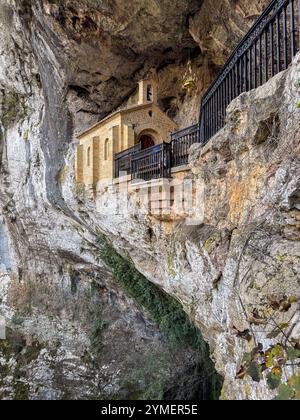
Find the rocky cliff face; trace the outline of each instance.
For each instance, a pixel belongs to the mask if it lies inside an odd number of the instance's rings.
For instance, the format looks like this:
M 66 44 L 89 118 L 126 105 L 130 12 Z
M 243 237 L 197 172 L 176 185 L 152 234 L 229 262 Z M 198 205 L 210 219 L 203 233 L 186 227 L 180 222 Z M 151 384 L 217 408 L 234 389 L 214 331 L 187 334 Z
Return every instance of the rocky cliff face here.
M 214 7 L 214 1 L 132 1 L 130 10 L 124 1 L 48 1 L 4 0 L 0 7 L 0 22 L 2 37 L 0 43 L 0 155 L 1 159 L 0 200 L 0 272 L 1 313 L 7 323 L 8 340 L 1 343 L 1 398 L 106 398 L 113 396 L 132 398 L 142 395 L 150 386 L 144 380 L 153 369 L 152 360 L 165 369 L 163 386 L 160 378 L 154 378 L 151 384 L 162 393 L 179 372 L 189 372 L 197 362 L 193 349 L 177 350 L 170 361 L 169 348 L 162 333 L 133 302 L 116 285 L 108 268 L 98 259 L 98 229 L 105 232 L 120 252 L 133 260 L 137 268 L 151 281 L 179 300 L 209 343 L 218 370 L 225 378 L 223 398 L 267 398 L 272 395 L 263 381 L 253 382 L 248 376 L 235 380 L 244 355 L 259 342 L 265 347 L 273 340 L 265 338 L 275 326 L 264 321 L 265 312 L 278 304 L 286 309 L 271 314 L 276 326 L 288 324 L 293 340 L 299 340 L 299 323 L 296 317 L 299 294 L 299 145 L 297 122 L 299 63 L 296 59 L 292 68 L 256 91 L 241 96 L 230 105 L 228 124 L 206 150 L 194 149 L 191 154 L 191 167 L 194 181 L 204 180 L 206 185 L 205 222 L 195 229 L 179 224 L 173 232 L 137 211 L 130 216 L 98 214 L 93 201 L 78 196 L 74 179 L 74 142 L 76 133 L 125 103 L 139 79 L 152 72 L 159 81 L 161 106 L 183 126 L 197 119 L 199 97 L 221 66 L 229 49 L 252 22 L 265 2 L 250 2 L 222 1 L 215 14 L 208 16 L 208 7 Z M 101 360 L 91 351 L 91 334 L 100 339 Z M 195 82 L 188 91 L 183 86 L 184 79 L 191 76 Z M 133 367 L 139 374 L 133 379 L 129 374 Z M 189 61 L 192 73 L 186 74 Z
M 231 103 L 227 110 L 228 124 L 203 148 L 195 144 L 190 151 L 190 166 L 192 173 L 189 177 L 196 187 L 199 183 L 205 186 L 204 217 L 201 223 L 189 225 L 182 220 L 170 228 L 170 221 L 154 216 L 146 218 L 139 203 L 129 192 L 130 213 L 120 210 L 112 217 L 113 209 L 108 206 L 106 214 L 99 215 L 99 224 L 113 239 L 116 248 L 130 255 L 138 269 L 154 282 L 179 299 L 208 342 L 218 371 L 225 376 L 222 397 L 226 399 L 270 399 L 277 394 L 267 386 L 267 372 L 262 378 L 260 369 L 265 369 L 265 359 L 270 360 L 270 349 L 281 354 L 283 343 L 299 348 L 300 313 L 299 308 L 299 255 L 300 251 L 299 208 L 299 177 L 300 173 L 299 146 L 299 95 L 300 56 L 298 54 L 290 70 L 280 74 L 258 89 L 242 95 Z M 276 363 L 268 365 L 276 373 Z M 293 373 L 286 368 L 285 373 L 287 377 Z M 108 195 L 105 203 L 110 203 Z M 257 366 L 258 359 L 262 365 Z

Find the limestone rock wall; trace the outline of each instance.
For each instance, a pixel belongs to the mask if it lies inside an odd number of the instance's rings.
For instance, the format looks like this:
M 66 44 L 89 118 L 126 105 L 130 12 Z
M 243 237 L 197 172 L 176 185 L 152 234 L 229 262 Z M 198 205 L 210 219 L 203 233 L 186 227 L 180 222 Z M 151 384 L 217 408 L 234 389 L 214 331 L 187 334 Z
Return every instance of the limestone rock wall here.
M 247 31 L 252 22 L 256 20 L 260 15 L 264 7 L 269 4 L 269 0 L 260 0 L 255 2 L 228 0 L 221 1 L 209 0 L 204 2 L 200 10 L 191 16 L 189 25 L 191 34 L 195 40 L 200 46 L 205 55 L 210 62 L 210 65 L 214 65 L 218 67 L 222 67 L 224 63 Z
M 118 249 L 131 257 L 137 267 L 147 278 L 181 301 L 184 307 L 208 341 L 219 372 L 225 376 L 224 398 L 266 398 L 272 395 L 263 382 L 255 384 L 250 379 L 234 380 L 243 355 L 252 345 L 239 337 L 250 324 L 240 306 L 240 295 L 247 312 L 262 309 L 263 301 L 272 292 L 298 296 L 299 250 L 299 190 L 298 179 L 299 139 L 289 134 L 293 128 L 297 91 L 293 83 L 299 76 L 299 63 L 295 61 L 293 68 L 257 91 L 243 95 L 230 106 L 229 124 L 214 141 L 214 146 L 204 154 L 195 149 L 191 156 L 191 167 L 194 179 L 204 179 L 207 187 L 206 221 L 195 229 L 178 224 L 175 230 L 166 228 L 137 210 L 131 218 L 121 212 L 115 216 L 98 213 L 94 201 L 83 195 L 74 182 L 74 135 L 126 102 L 138 80 L 151 73 L 158 79 L 161 106 L 183 126 L 197 119 L 200 95 L 210 82 L 225 58 L 221 16 L 230 16 L 225 36 L 233 31 L 236 37 L 251 24 L 259 9 L 254 1 L 247 3 L 252 16 L 248 16 L 243 2 L 219 1 L 215 21 L 207 20 L 207 1 L 132 1 L 129 9 L 123 1 L 91 1 L 3 0 L 0 6 L 0 214 L 0 272 L 1 313 L 7 324 L 10 340 L 1 350 L 1 392 L 3 398 L 95 398 L 117 395 L 132 397 L 122 380 L 133 360 L 118 359 L 121 350 L 136 356 L 135 350 L 152 348 L 154 354 L 168 354 L 161 334 L 141 310 L 116 287 L 107 268 L 94 257 L 98 229 L 104 231 Z M 111 329 L 104 341 L 106 352 L 102 365 L 97 367 L 90 353 L 90 328 L 97 319 L 99 307 L 110 308 L 101 319 L 109 323 Z M 174 362 L 182 373 L 187 371 L 194 356 L 188 353 L 164 365 L 177 376 Z M 190 91 L 182 88 L 189 62 L 197 81 Z M 283 322 L 294 313 L 283 312 Z M 115 333 L 120 344 L 116 349 L 114 342 Z M 300 335 L 295 321 L 294 336 Z M 251 250 L 244 245 L 252 240 Z M 295 311 L 295 301 L 289 311 Z

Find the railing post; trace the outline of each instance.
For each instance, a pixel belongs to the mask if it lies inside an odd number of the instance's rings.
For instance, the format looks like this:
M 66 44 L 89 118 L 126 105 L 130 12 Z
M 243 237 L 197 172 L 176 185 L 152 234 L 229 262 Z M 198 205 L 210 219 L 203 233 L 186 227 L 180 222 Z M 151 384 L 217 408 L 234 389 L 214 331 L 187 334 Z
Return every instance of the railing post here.
M 245 36 L 231 55 L 223 69 L 206 93 L 201 102 L 199 122 L 200 126 L 200 140 L 203 144 L 225 125 L 226 109 L 230 101 L 242 93 L 258 87 L 289 65 L 292 57 L 296 54 L 296 50 L 300 49 L 300 0 L 297 3 L 297 9 L 298 21 L 295 17 L 295 0 L 272 0 Z M 296 46 L 296 39 L 299 46 Z
M 264 81 L 266 82 L 268 81 L 269 71 L 269 63 L 268 46 L 268 34 L 267 27 L 264 31 Z
M 253 72 L 252 68 L 253 64 L 252 57 L 252 44 L 249 48 L 248 52 L 249 58 L 249 90 L 251 90 L 253 85 L 252 76 L 252 70 Z
M 270 71 L 271 77 L 273 77 L 275 73 L 274 72 L 274 23 L 272 20 L 270 23 L 270 64 Z
M 134 162 L 135 161 L 131 160 L 131 168 L 130 172 L 131 178 L 131 182 L 134 178 Z
M 199 129 L 200 143 L 203 144 L 204 144 L 205 140 L 204 131 L 204 120 L 203 103 L 203 99 L 201 102 L 199 123 Z
M 129 160 L 130 174 L 131 180 L 132 178 L 132 154 L 130 154 Z
M 280 24 L 280 14 L 277 14 L 276 17 L 276 40 L 277 58 L 277 67 L 276 69 L 278 74 L 281 70 L 281 49 Z
M 171 176 L 171 144 L 169 143 L 165 143 L 166 162 L 166 178 L 170 178 Z
M 291 53 L 292 57 L 296 54 L 295 43 L 295 23 L 294 4 L 294 0 L 290 0 L 290 26 L 291 44 Z
M 287 11 L 285 6 L 283 9 L 283 51 L 284 65 L 284 69 L 287 69 L 288 65 L 288 54 L 287 35 Z

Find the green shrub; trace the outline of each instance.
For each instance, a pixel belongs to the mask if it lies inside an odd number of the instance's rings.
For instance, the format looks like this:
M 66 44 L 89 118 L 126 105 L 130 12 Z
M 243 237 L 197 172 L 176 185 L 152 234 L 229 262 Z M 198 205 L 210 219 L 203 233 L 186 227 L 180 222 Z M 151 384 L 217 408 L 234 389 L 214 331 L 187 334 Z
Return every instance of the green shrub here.
M 99 239 L 98 243 L 100 251 L 98 257 L 102 261 L 110 267 L 113 273 L 116 282 L 125 292 L 129 296 L 147 312 L 152 320 L 158 325 L 161 331 L 167 337 L 170 347 L 170 351 L 180 348 L 190 348 L 196 351 L 201 369 L 200 377 L 205 391 L 205 396 L 210 395 L 210 399 L 218 399 L 222 386 L 222 378 L 217 373 L 209 356 L 209 350 L 200 332 L 193 324 L 179 302 L 149 281 L 136 269 L 130 259 L 126 259 L 117 253 L 110 242 L 103 235 L 99 235 Z M 158 381 L 158 388 L 160 388 L 160 381 Z
M 15 92 L 9 92 L 3 97 L 2 102 L 2 113 L 0 117 L 0 121 L 5 129 L 9 128 L 15 121 L 23 121 L 28 115 L 28 109 L 25 103 L 24 97 Z
M 107 324 L 105 320 L 103 318 L 103 314 L 101 309 L 99 309 L 96 313 L 94 317 L 94 320 L 90 333 L 91 346 L 94 353 L 96 354 L 100 354 L 102 350 L 103 344 L 103 333 L 106 328 L 107 328 Z
M 99 257 L 112 269 L 116 281 L 126 293 L 147 311 L 153 321 L 157 323 L 162 331 L 173 345 L 178 346 L 188 346 L 206 353 L 207 347 L 198 329 L 194 326 L 178 301 L 168 295 L 156 286 L 147 280 L 134 266 L 132 262 L 120 256 L 106 240 L 104 244 L 102 239 L 102 247 Z

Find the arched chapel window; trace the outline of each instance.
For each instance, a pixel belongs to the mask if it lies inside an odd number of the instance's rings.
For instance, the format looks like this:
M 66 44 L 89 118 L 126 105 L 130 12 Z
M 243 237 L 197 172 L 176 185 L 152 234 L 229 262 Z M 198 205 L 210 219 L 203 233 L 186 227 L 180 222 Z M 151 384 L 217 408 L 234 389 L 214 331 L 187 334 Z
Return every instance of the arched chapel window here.
M 152 85 L 149 84 L 147 87 L 147 101 L 152 102 L 153 100 L 153 90 Z
M 91 147 L 88 147 L 87 154 L 87 166 L 90 167 L 91 163 Z
M 108 160 L 109 158 L 109 139 L 107 139 L 105 140 L 104 149 L 104 160 Z

